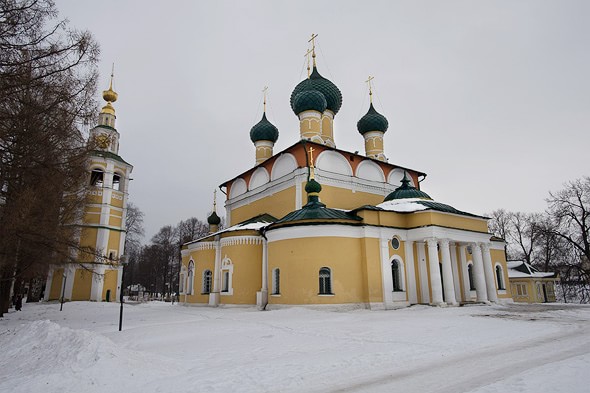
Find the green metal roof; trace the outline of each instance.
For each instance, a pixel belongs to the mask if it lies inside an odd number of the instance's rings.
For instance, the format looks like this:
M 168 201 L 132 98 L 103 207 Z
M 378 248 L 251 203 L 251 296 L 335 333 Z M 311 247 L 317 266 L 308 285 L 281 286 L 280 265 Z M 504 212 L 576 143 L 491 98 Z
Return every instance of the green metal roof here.
M 375 110 L 372 102 L 368 111 L 357 123 L 357 127 L 358 131 L 362 134 L 372 131 L 377 131 L 386 132 L 388 128 L 388 122 L 386 118 Z
M 97 150 L 93 150 L 92 152 L 91 150 L 91 155 L 105 158 L 109 158 L 131 166 L 131 164 L 130 164 L 125 161 L 119 156 L 111 152 L 107 151 Z
M 296 86 L 291 95 L 291 106 L 294 112 L 297 113 L 295 106 L 295 98 L 300 92 L 305 91 L 317 90 L 324 95 L 327 103 L 327 109 L 331 110 L 335 114 L 340 110 L 342 103 L 342 94 L 335 84 L 320 75 L 315 66 L 309 78 L 302 81 Z
M 314 110 L 322 113 L 326 110 L 327 106 L 327 102 L 325 96 L 320 92 L 316 90 L 306 90 L 298 93 L 294 98 L 292 107 L 294 112 L 298 115 L 302 112 L 309 110 Z
M 348 220 L 361 221 L 362 219 L 358 216 L 356 214 L 341 210 L 327 208 L 326 205 L 320 202 L 318 196 L 308 196 L 308 203 L 300 209 L 290 213 L 275 222 L 275 224 L 280 224 L 290 222 L 306 220 Z
M 432 198 L 427 194 L 415 188 L 414 186 L 410 185 L 410 181 L 407 177 L 406 171 L 404 172 L 404 176 L 401 181 L 402 185 L 385 197 L 384 202 L 393 200 L 402 199 L 416 198 L 427 199 L 431 200 Z
M 263 114 L 262 119 L 255 125 L 251 129 L 250 133 L 250 137 L 253 142 L 264 140 L 272 141 L 273 143 L 277 141 L 279 134 L 278 128 L 271 123 L 267 120 L 265 112 Z

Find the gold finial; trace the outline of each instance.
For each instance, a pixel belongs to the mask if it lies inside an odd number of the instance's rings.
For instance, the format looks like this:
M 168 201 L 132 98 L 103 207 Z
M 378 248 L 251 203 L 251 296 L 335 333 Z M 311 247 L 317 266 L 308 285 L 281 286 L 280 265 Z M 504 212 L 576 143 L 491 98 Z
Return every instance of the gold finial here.
M 262 91 L 264 96 L 263 100 L 264 114 L 266 111 L 266 101 L 268 88 L 269 87 L 265 86 Z
M 310 54 L 312 54 L 312 50 L 310 49 L 308 49 L 305 55 L 303 56 L 307 58 L 307 70 L 308 80 L 310 77 Z
M 213 208 L 213 212 L 216 212 L 216 189 L 214 189 L 214 195 Z
M 116 101 L 118 97 L 118 94 L 113 90 L 114 70 L 114 62 L 112 66 L 112 71 L 108 90 L 103 91 L 103 99 L 108 103 L 107 105 Z
M 309 149 L 310 165 L 310 173 L 309 180 L 314 179 L 314 168 L 313 155 L 313 151 L 315 151 L 311 145 Z
M 312 52 L 313 66 L 316 67 L 316 62 L 315 45 L 315 38 L 319 37 L 317 36 L 319 35 L 315 34 L 312 33 L 310 40 L 308 40 L 312 45 Z
M 366 81 L 365 81 L 368 85 L 369 89 L 370 103 L 372 103 L 372 88 L 371 81 L 375 78 L 371 76 L 370 75 Z

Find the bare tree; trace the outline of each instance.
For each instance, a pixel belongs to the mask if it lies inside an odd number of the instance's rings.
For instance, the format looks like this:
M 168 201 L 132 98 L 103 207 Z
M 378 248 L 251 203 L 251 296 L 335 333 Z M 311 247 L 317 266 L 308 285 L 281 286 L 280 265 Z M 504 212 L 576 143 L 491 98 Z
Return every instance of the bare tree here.
M 85 196 L 83 184 L 86 180 L 87 148 L 81 129 L 95 114 L 96 66 L 99 50 L 90 33 L 69 29 L 65 20 L 57 20 L 57 11 L 52 0 L 0 0 L 0 317 L 7 309 L 11 283 L 19 284 L 25 279 L 31 279 L 44 274 L 48 264 L 70 258 L 77 229 L 71 225 L 79 219 Z

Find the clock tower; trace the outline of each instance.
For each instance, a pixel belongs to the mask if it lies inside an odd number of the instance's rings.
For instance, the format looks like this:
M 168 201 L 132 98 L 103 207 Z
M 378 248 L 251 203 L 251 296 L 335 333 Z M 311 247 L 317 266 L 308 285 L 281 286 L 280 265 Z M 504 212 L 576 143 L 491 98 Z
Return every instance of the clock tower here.
M 112 104 L 117 100 L 118 95 L 113 89 L 113 75 L 111 75 L 109 88 L 103 92 L 103 98 L 106 102 L 99 113 L 98 124 L 90 130 L 88 143 L 90 150 L 88 168 L 89 172 L 86 201 L 81 221 L 75 225 L 80 229 L 77 234 L 79 247 L 70 255 L 72 260 L 60 265 L 55 265 L 50 268 L 45 291 L 45 300 L 72 300 L 115 301 L 119 296 L 122 284 L 122 263 L 125 259 L 124 250 L 126 231 L 126 218 L 129 181 L 133 167 L 119 156 L 119 133 L 115 127 L 115 109 Z

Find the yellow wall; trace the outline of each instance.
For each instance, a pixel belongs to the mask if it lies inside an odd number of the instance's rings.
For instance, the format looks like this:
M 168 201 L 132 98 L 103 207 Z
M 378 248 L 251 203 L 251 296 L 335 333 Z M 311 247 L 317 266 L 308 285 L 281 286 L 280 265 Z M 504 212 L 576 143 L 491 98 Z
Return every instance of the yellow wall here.
M 290 212 L 295 211 L 295 187 L 292 187 L 276 193 L 270 196 L 253 202 L 245 206 L 237 208 L 231 210 L 231 221 L 230 225 L 234 225 L 238 223 L 249 219 L 260 214 L 267 213 L 277 218 L 281 218 Z
M 106 269 L 104 275 L 104 279 L 102 295 L 102 301 L 106 301 L 107 290 L 110 290 L 110 301 L 112 302 L 117 301 L 116 297 L 117 289 L 117 285 L 118 271 L 116 270 Z
M 371 238 L 360 239 L 361 257 L 362 279 L 362 286 L 364 294 L 362 301 L 367 301 L 371 303 L 379 302 L 383 302 L 383 289 L 380 263 L 381 259 L 379 243 L 379 239 Z
M 122 197 L 125 194 L 122 192 L 113 190 L 112 193 L 110 204 L 115 207 L 122 208 L 123 206 L 123 199 L 115 199 L 114 196 L 117 195 Z
M 262 244 L 241 245 L 225 246 L 221 249 L 222 260 L 226 257 L 230 259 L 233 264 L 232 286 L 233 290 L 233 295 L 227 295 L 222 292 L 220 298 L 220 304 L 256 304 L 256 293 L 261 290 L 262 254 Z
M 81 229 L 80 245 L 84 251 L 80 251 L 79 258 L 80 262 L 94 262 L 95 258 L 97 235 L 98 228 L 84 227 Z
M 93 276 L 93 273 L 85 269 L 76 269 L 74 277 L 73 288 L 72 293 L 71 300 L 75 301 L 78 300 L 90 300 L 90 296 Z
M 109 220 L 109 224 L 110 226 L 114 226 L 120 228 L 122 227 L 122 218 L 120 217 L 115 217 L 112 215 L 111 215 Z
M 50 289 L 49 300 L 55 300 L 60 299 L 63 287 L 63 278 L 64 268 L 54 270 L 52 278 L 51 288 Z
M 327 205 L 327 207 L 345 209 L 354 209 L 364 205 L 375 205 L 383 202 L 384 197 L 381 195 L 373 194 L 360 191 L 353 192 L 352 190 L 326 185 L 322 185 L 322 190 L 319 195 L 321 202 Z M 304 205 L 307 200 L 307 195 L 305 192 L 305 183 L 302 184 L 302 199 Z
M 407 215 L 407 227 L 412 228 L 430 225 L 434 225 L 452 228 L 462 229 L 486 233 L 488 232 L 487 221 L 483 219 L 464 217 L 456 215 L 430 211 L 423 212 L 418 212 Z
M 279 268 L 281 277 L 281 296 L 269 296 L 269 304 L 329 304 L 360 303 L 368 301 L 364 292 L 361 245 L 358 239 L 328 237 L 326 238 L 310 238 L 285 240 L 268 243 L 269 273 L 269 289 L 271 288 L 272 274 L 270 274 L 274 268 Z M 332 275 L 332 286 L 333 296 L 319 296 L 319 271 L 321 267 L 327 267 L 331 269 Z M 379 297 L 380 283 L 375 290 L 374 297 Z
M 112 230 L 109 230 L 109 235 L 108 248 L 109 249 L 104 252 L 108 255 L 108 250 L 117 250 L 117 257 L 120 257 L 119 246 L 120 242 L 121 232 Z
M 203 272 L 210 269 L 213 273 L 213 279 L 211 285 L 211 292 L 214 286 L 213 282 L 215 278 L 215 249 L 207 249 L 205 250 L 193 251 L 189 256 L 183 256 L 182 261 L 183 266 L 185 266 L 188 278 L 188 266 L 191 256 L 195 264 L 194 287 L 193 295 L 189 295 L 181 296 L 181 301 L 185 301 L 189 303 L 202 303 L 207 304 L 209 300 L 209 294 L 202 294 L 203 284 Z M 184 290 L 186 294 L 188 286 L 188 279 Z

